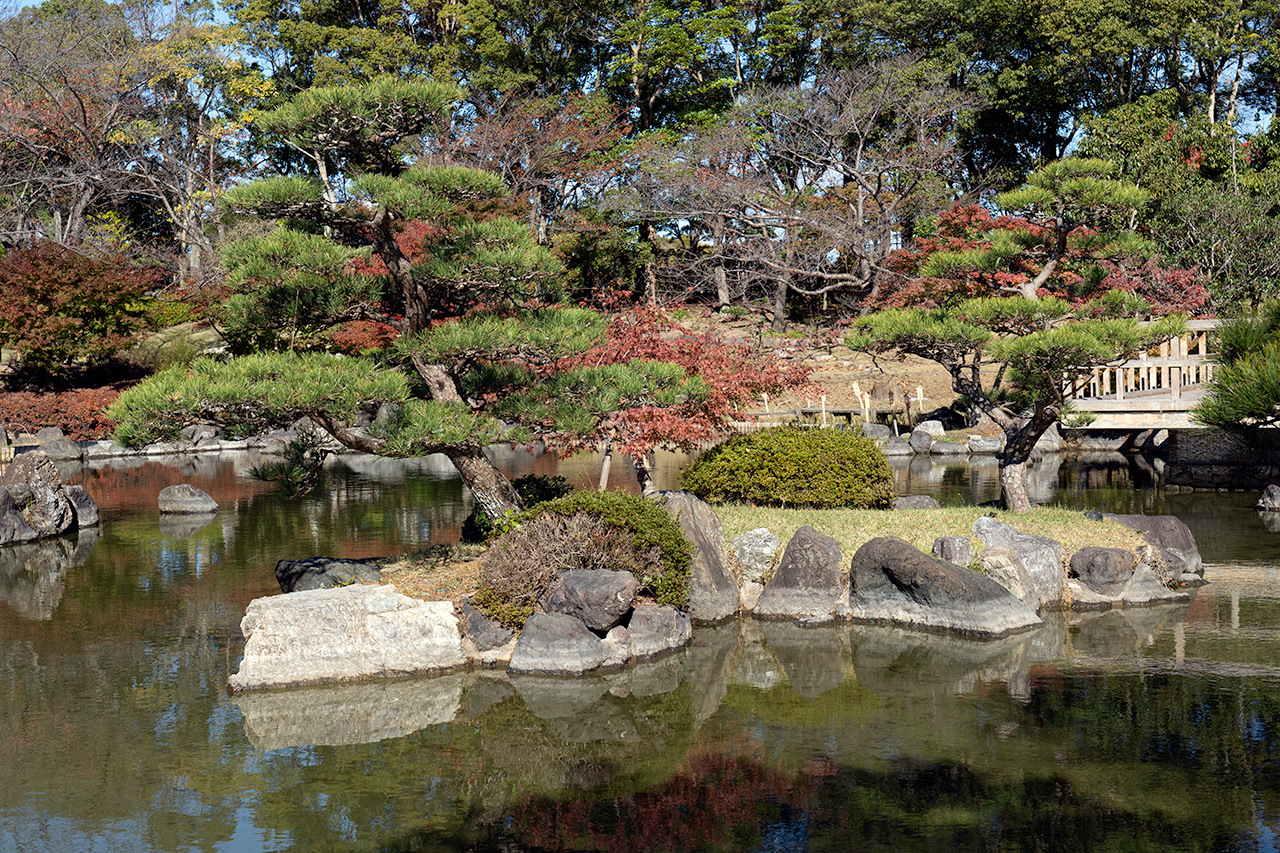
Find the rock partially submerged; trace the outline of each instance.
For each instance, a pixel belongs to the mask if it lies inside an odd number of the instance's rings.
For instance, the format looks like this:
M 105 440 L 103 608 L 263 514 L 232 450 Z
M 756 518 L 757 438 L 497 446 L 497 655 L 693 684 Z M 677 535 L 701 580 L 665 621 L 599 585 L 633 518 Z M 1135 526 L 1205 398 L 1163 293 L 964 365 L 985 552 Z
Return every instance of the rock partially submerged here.
M 689 615 L 695 622 L 712 623 L 725 620 L 735 615 L 738 610 L 740 595 L 738 586 L 726 564 L 723 551 L 723 526 L 713 509 L 690 492 L 684 490 L 661 493 L 662 503 L 688 540 L 695 546 L 690 584 Z
M 233 691 L 411 675 L 458 668 L 466 663 L 458 621 L 450 602 L 424 602 L 398 593 L 393 586 L 355 585 L 341 588 L 312 590 L 256 599 L 250 603 L 240 626 L 246 638 L 244 656 L 239 669 L 229 680 Z
M 166 487 L 159 492 L 158 499 L 159 510 L 163 514 L 206 514 L 218 511 L 218 505 L 214 499 L 202 490 L 192 485 L 183 483 Z
M 1156 567 L 1161 583 L 1172 589 L 1180 585 L 1199 585 L 1205 582 L 1203 578 L 1204 570 L 1198 547 L 1190 530 L 1179 518 L 1170 515 L 1152 516 L 1137 514 L 1114 514 L 1106 513 L 1102 516 L 1139 532 L 1148 543 L 1159 549 L 1163 566 Z
M 48 455 L 39 449 L 19 455 L 7 465 L 0 477 L 0 546 L 61 535 L 77 529 L 87 529 L 98 525 L 98 509 L 91 496 L 81 486 L 64 486 L 56 468 Z
M 381 573 L 378 559 L 351 560 L 321 556 L 297 560 L 282 559 L 276 564 L 275 575 L 283 593 L 348 586 L 353 584 L 381 583 Z
M 851 565 L 849 601 L 849 617 L 855 621 L 893 624 L 988 637 L 999 637 L 1040 626 L 1042 622 L 1033 610 L 992 579 L 966 568 L 962 568 L 926 555 L 903 540 L 893 537 L 880 537 L 867 542 L 854 555 Z
M 829 622 L 837 618 L 837 607 L 846 592 L 841 574 L 842 549 L 836 540 L 807 525 L 798 529 L 786 547 L 777 570 L 760 596 L 754 612 L 758 618 L 791 619 L 814 623 Z

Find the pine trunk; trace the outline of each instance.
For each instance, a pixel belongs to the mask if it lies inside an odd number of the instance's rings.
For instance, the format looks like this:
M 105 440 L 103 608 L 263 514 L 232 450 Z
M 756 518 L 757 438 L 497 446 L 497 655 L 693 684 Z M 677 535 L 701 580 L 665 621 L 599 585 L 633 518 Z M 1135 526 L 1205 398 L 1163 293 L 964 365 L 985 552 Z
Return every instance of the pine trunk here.
M 471 491 L 476 503 L 491 520 L 502 519 L 508 512 L 521 510 L 522 506 L 520 499 L 510 482 L 488 459 L 481 448 L 468 447 L 446 450 L 446 455 L 458 470 L 464 483 Z

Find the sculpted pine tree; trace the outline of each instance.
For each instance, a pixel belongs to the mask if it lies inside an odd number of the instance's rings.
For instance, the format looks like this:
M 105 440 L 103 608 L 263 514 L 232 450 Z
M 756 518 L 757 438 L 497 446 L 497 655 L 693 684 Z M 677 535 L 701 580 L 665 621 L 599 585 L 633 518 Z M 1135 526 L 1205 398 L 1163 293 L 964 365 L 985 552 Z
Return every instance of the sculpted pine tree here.
M 914 355 L 934 361 L 947 370 L 955 392 L 964 396 L 1002 428 L 1006 444 L 999 457 L 1002 501 L 1012 511 L 1024 512 L 1032 510 L 1027 488 L 1026 464 L 1038 439 L 1063 413 L 1069 391 L 1087 378 L 1093 367 L 1119 360 L 1181 332 L 1186 325 L 1182 316 L 1169 317 L 1144 325 L 1133 319 L 1075 319 L 1067 302 L 1053 298 L 1033 300 L 1020 297 L 970 299 L 950 308 L 905 308 L 878 312 L 860 319 L 845 342 L 852 348 L 876 354 Z M 1108 300 L 1119 307 L 1122 300 Z

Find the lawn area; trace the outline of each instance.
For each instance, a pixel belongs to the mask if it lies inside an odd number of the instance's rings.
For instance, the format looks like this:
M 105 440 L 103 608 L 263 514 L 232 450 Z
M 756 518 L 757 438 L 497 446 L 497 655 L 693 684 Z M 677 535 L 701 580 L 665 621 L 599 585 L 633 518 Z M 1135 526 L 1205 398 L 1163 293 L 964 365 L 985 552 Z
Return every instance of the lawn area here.
M 916 510 L 786 509 L 727 504 L 714 507 L 722 521 L 726 540 L 751 529 L 765 527 L 786 541 L 804 524 L 837 539 L 848 558 L 864 543 L 876 537 L 895 536 L 904 539 L 923 552 L 930 553 L 937 537 L 967 535 L 978 517 L 990 513 L 1020 531 L 1049 537 L 1061 543 L 1069 555 L 1087 546 L 1123 548 L 1132 551 L 1145 543 L 1140 534 L 1111 521 L 1090 521 L 1079 511 L 1041 507 L 1028 514 L 1009 513 L 978 507 L 958 507 Z M 973 543 L 975 555 L 981 550 L 981 543 L 975 539 Z

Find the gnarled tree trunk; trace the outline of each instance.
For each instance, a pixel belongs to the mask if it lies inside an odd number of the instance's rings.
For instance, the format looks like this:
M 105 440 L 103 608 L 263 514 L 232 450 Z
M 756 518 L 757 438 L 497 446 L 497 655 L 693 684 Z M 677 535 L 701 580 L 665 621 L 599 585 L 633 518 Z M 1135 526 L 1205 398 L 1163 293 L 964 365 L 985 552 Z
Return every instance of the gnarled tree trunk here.
M 458 470 L 466 486 L 470 489 L 477 504 L 489 518 L 495 520 L 502 519 L 508 512 L 522 509 L 522 502 L 508 478 L 489 461 L 482 448 L 465 446 L 445 450 L 446 455 Z

